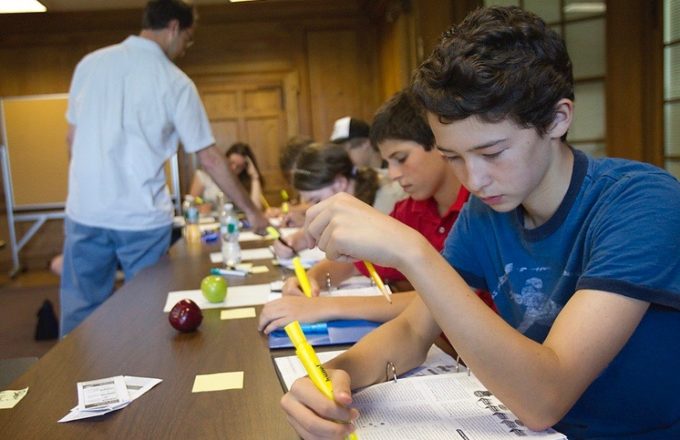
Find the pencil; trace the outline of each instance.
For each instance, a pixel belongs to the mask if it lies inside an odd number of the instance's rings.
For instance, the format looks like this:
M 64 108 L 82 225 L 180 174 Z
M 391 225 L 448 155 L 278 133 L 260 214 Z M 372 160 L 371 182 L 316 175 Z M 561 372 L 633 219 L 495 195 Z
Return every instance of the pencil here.
M 372 263 L 367 261 L 363 261 L 365 266 L 368 271 L 370 276 L 387 301 L 391 304 L 392 300 L 391 296 L 392 294 L 390 289 L 386 286 L 384 284 L 378 273 L 376 272 L 375 268 Z

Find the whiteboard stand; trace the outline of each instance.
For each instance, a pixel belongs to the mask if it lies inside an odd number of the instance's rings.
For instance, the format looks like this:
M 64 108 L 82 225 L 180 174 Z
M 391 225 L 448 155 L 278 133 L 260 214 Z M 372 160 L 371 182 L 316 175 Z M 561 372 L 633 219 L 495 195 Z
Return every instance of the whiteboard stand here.
M 9 164 L 7 150 L 4 145 L 0 145 L 0 159 L 2 168 L 3 184 L 5 195 L 6 212 L 9 235 L 9 242 L 13 264 L 10 273 L 10 277 L 14 278 L 19 272 L 21 268 L 19 257 L 19 253 L 22 249 L 44 224 L 47 220 L 54 219 L 63 219 L 65 215 L 63 210 L 55 211 L 42 211 L 19 213 L 15 213 L 15 207 L 13 203 L 13 191 Z M 21 238 L 17 241 L 16 229 L 15 222 L 33 222 L 29 229 L 25 232 Z

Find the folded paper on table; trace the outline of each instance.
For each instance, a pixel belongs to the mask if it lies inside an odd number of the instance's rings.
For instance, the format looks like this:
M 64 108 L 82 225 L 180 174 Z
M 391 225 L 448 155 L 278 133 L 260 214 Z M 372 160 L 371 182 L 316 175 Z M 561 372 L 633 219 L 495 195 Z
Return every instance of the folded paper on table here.
M 351 344 L 356 342 L 369 332 L 378 327 L 381 323 L 363 320 L 338 320 L 325 322 L 326 327 L 326 331 L 321 331 L 319 323 L 314 326 L 312 331 L 303 329 L 308 342 L 311 346 L 319 346 L 345 344 Z M 290 348 L 294 346 L 283 329 L 278 329 L 269 334 L 269 347 L 273 349 L 276 348 Z
M 269 284 L 257 284 L 259 285 L 236 286 L 232 286 L 228 288 L 227 296 L 224 301 L 216 303 L 212 303 L 206 300 L 200 290 L 189 290 L 169 292 L 166 301 L 163 311 L 168 313 L 176 303 L 182 299 L 190 299 L 196 303 L 201 309 L 218 308 L 228 308 L 257 305 L 263 304 L 271 300 L 270 295 L 270 288 Z

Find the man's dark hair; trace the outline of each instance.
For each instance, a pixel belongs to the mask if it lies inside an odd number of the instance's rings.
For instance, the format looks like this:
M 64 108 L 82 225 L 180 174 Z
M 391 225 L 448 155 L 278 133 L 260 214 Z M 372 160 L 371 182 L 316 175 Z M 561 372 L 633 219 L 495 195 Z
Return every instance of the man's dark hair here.
M 508 117 L 520 126 L 535 128 L 540 135 L 544 135 L 554 121 L 556 103 L 563 98 L 574 99 L 572 65 L 563 39 L 536 15 L 516 7 L 492 7 L 475 10 L 459 24 L 446 31 L 431 55 L 421 65 L 415 73 L 412 87 L 415 95 L 427 110 L 438 116 L 443 123 L 464 119 L 474 115 L 487 122 L 497 122 Z
M 142 27 L 144 29 L 158 30 L 166 28 L 170 21 L 176 19 L 179 23 L 180 29 L 184 29 L 192 27 L 194 23 L 194 7 L 181 0 L 152 0 L 147 3 L 143 16 Z
M 394 95 L 379 108 L 374 116 L 370 131 L 370 139 L 373 146 L 377 148 L 380 143 L 386 140 L 393 140 L 412 141 L 418 143 L 427 151 L 431 150 L 434 146 L 435 140 L 427 121 L 422 107 L 408 90 L 402 90 Z

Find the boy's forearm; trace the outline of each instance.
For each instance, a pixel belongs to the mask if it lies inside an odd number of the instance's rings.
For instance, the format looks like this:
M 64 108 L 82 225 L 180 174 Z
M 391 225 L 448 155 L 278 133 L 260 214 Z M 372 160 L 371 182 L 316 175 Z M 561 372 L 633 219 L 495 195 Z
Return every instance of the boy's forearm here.
M 378 322 L 386 322 L 398 316 L 408 305 L 416 295 L 414 291 L 399 293 L 392 296 L 392 304 L 388 303 L 383 296 L 332 297 L 321 297 L 321 308 L 325 311 L 324 315 L 326 320 L 349 319 L 360 319 Z
M 332 286 L 337 286 L 347 279 L 359 273 L 353 264 L 349 263 L 333 261 L 327 259 L 323 259 L 313 266 L 308 272 L 308 276 L 310 279 L 314 279 L 322 290 L 326 289 L 326 284 L 327 274 L 330 279 Z
M 406 319 L 400 317 L 382 325 L 377 329 L 368 334 L 343 354 L 328 362 L 325 367 L 347 371 L 350 376 L 352 390 L 362 387 L 385 381 L 386 377 L 386 366 L 389 361 L 398 369 L 398 375 L 421 364 L 424 359 L 430 344 L 418 337 L 416 332 L 412 331 Z M 409 347 L 406 351 L 403 347 Z

